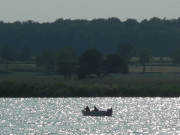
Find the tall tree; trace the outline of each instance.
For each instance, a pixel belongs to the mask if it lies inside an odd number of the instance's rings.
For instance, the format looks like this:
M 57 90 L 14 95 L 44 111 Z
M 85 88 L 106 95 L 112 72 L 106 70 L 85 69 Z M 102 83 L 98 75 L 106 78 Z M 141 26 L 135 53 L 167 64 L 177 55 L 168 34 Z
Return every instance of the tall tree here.
M 83 53 L 81 55 L 79 59 L 79 64 L 81 71 L 79 71 L 79 72 L 83 71 L 85 75 L 89 75 L 94 74 L 98 76 L 99 78 L 102 71 L 102 60 L 103 56 L 98 50 L 94 49 L 89 49 L 87 50 Z
M 149 50 L 145 48 L 141 48 L 141 50 L 140 48 L 138 54 L 139 58 L 139 62 L 143 67 L 143 74 L 145 72 L 146 64 L 150 62 L 151 56 L 150 51 Z
M 127 61 L 126 61 L 121 57 L 117 54 L 110 54 L 112 55 L 108 55 L 105 60 L 104 68 L 106 73 L 108 74 L 109 73 L 121 73 L 125 74 L 128 73 L 128 66 Z
M 131 58 L 135 51 L 133 46 L 131 44 L 125 43 L 123 44 L 119 44 L 118 49 L 118 51 L 117 52 L 120 57 L 124 58 L 124 61 L 125 59 L 128 63 L 130 58 Z
M 77 56 L 76 52 L 74 48 L 70 47 L 66 46 L 68 47 L 61 48 L 57 53 L 58 60 L 74 59 L 78 58 L 77 57 Z
M 58 73 L 64 76 L 64 78 L 66 78 L 70 79 L 72 76 L 72 75 L 76 73 L 77 69 L 77 61 L 72 59 L 65 59 L 67 60 L 62 60 L 57 63 L 57 67 Z

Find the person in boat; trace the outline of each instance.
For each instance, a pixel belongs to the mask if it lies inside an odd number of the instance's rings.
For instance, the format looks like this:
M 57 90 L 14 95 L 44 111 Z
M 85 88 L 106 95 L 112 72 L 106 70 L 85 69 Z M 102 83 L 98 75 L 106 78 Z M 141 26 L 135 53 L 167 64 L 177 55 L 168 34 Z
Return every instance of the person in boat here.
M 94 106 L 94 111 L 97 112 L 99 111 L 99 108 L 98 110 L 96 106 Z
M 112 112 L 112 107 L 109 109 L 107 109 L 107 114 L 111 114 Z
M 90 110 L 88 106 L 87 105 L 85 109 L 84 109 L 86 112 L 90 112 Z

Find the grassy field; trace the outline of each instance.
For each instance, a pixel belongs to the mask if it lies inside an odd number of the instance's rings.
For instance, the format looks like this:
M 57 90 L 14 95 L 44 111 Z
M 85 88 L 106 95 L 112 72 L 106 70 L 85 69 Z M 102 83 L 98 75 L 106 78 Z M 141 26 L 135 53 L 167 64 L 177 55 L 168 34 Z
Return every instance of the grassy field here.
M 174 72 L 175 69 L 179 70 L 179 66 L 159 66 L 153 67 L 153 72 L 141 73 L 141 67 L 130 67 L 130 73 L 126 75 L 115 75 L 111 74 L 101 79 L 94 79 L 78 80 L 75 76 L 73 79 L 67 80 L 61 76 L 52 74 L 50 75 L 44 73 L 41 67 L 37 67 L 33 64 L 14 64 L 8 64 L 8 72 L 2 72 L 0 75 L 0 97 L 180 97 L 180 74 L 176 71 Z M 2 64 L 0 70 L 4 71 L 5 69 L 4 64 Z M 159 71 L 155 72 L 155 69 Z M 135 71 L 138 70 L 139 72 Z
M 169 65 L 163 66 L 165 65 L 161 66 L 163 65 L 155 65 L 151 66 L 146 66 L 146 72 L 151 73 L 180 73 L 180 66 L 175 66 Z M 132 73 L 141 73 L 143 71 L 143 67 L 141 66 L 136 66 L 132 65 L 134 66 L 129 66 L 129 72 Z
M 14 62 L 16 63 L 9 63 L 8 65 L 4 64 L 0 64 L 0 71 L 5 71 L 7 70 L 11 72 L 42 72 L 45 70 L 41 67 L 37 67 L 36 64 L 32 63 Z M 157 64 L 151 65 L 147 65 L 146 68 L 146 72 L 151 73 L 180 73 L 180 65 L 176 66 L 171 64 L 166 64 L 164 65 L 163 63 L 159 63 Z M 140 65 L 135 65 L 137 64 L 132 65 L 132 63 L 129 67 L 129 72 L 132 73 L 141 73 L 143 71 L 143 67 Z

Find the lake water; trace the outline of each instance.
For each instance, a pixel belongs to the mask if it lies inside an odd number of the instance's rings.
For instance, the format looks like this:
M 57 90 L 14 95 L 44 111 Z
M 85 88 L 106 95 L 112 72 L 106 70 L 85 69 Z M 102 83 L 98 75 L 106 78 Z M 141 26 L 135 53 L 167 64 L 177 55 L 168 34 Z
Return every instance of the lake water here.
M 104 135 L 108 134 L 127 135 L 176 135 L 180 134 L 180 98 L 0 98 L 0 135 L 65 135 L 69 135 L 100 134 Z M 92 110 L 95 104 L 100 110 L 106 109 L 112 107 L 113 109 L 113 117 L 96 117 L 82 116 L 81 111 L 87 104 Z

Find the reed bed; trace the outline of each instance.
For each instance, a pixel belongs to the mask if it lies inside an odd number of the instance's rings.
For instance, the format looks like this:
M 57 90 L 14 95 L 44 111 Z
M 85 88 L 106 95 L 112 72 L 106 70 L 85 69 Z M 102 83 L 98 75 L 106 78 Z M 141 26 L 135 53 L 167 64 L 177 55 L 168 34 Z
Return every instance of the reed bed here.
M 102 79 L 94 79 L 78 80 L 75 78 L 70 80 L 66 80 L 59 76 L 37 75 L 26 75 L 22 76 L 18 75 L 0 77 L 0 97 L 180 97 L 180 74 L 130 74 L 128 75 L 110 75 Z

